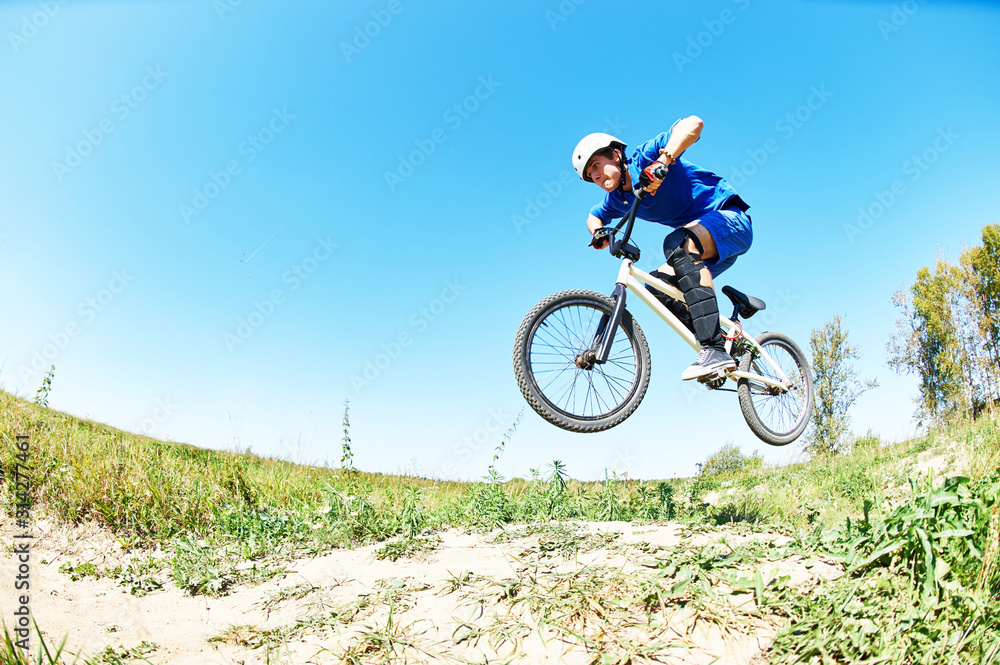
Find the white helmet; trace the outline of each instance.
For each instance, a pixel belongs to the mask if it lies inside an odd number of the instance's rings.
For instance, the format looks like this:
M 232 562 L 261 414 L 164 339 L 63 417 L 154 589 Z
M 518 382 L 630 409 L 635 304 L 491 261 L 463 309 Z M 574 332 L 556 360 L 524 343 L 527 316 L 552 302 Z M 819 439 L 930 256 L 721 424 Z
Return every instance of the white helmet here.
M 626 144 L 619 139 L 608 134 L 599 132 L 590 134 L 583 138 L 574 149 L 572 162 L 575 170 L 584 181 L 590 182 L 590 180 L 585 174 L 585 170 L 587 165 L 594 153 L 607 148 L 618 148 L 624 151 Z

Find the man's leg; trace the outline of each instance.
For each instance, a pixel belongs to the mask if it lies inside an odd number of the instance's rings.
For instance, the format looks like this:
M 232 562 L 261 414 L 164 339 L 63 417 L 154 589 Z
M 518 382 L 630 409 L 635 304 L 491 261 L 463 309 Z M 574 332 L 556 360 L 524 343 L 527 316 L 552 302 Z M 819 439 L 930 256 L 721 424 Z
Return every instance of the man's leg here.
M 693 327 L 691 317 L 687 307 L 684 303 L 663 293 L 651 285 L 646 285 L 646 289 L 650 292 L 687 328 L 693 331 Z M 672 269 L 669 265 L 665 264 L 649 274 L 675 287 L 679 288 L 677 281 Z
M 711 274 L 704 261 L 718 257 L 716 244 L 708 230 L 696 221 L 668 235 L 664 242 L 664 251 L 669 267 L 675 275 L 678 287 L 683 294 L 689 310 L 693 332 L 703 349 L 695 363 L 682 373 L 682 379 L 687 380 L 735 368 L 735 362 L 726 352 L 719 319 L 719 312 Z

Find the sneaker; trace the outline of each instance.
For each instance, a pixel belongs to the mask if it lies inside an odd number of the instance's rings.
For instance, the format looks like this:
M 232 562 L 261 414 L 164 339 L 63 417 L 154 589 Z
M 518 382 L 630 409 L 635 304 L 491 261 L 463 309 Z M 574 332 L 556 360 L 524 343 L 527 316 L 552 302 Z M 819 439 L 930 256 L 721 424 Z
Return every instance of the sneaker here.
M 735 362 L 731 356 L 722 350 L 711 347 L 704 347 L 700 353 L 696 361 L 688 368 L 681 375 L 682 380 L 689 380 L 698 378 L 715 373 L 722 373 L 736 369 Z

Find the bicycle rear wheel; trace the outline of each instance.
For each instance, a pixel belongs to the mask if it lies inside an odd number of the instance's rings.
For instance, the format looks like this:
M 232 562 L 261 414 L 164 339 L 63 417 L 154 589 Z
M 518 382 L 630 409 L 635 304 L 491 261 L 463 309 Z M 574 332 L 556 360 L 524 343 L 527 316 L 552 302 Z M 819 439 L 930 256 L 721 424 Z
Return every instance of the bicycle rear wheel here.
M 598 432 L 618 425 L 632 414 L 642 399 L 648 386 L 650 373 L 650 357 L 647 342 L 640 328 L 628 312 L 624 310 L 607 363 L 598 364 L 588 361 L 587 352 L 598 348 L 615 302 L 607 296 L 591 291 L 570 290 L 549 296 L 533 308 L 523 320 L 515 338 L 513 357 L 515 375 L 523 395 L 536 412 L 551 423 L 573 432 Z
M 783 372 L 791 383 L 790 389 L 786 392 L 778 390 L 759 381 L 743 378 L 738 381 L 737 391 L 742 412 L 751 430 L 761 439 L 770 445 L 779 446 L 787 445 L 799 437 L 808 426 L 814 401 L 811 371 L 804 355 L 796 343 L 784 334 L 770 331 L 757 335 L 756 340 Z M 756 348 L 748 344 L 740 360 L 739 370 L 779 380 L 781 376 L 760 355 Z

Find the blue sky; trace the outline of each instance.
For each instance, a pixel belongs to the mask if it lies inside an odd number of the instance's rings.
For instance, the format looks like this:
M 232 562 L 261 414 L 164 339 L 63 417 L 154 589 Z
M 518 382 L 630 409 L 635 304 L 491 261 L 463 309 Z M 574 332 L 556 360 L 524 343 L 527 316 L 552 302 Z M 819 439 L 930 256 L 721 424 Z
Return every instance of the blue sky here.
M 799 446 L 771 450 L 749 433 L 732 394 L 710 393 L 678 381 L 693 354 L 649 313 L 632 307 L 650 342 L 654 371 L 645 401 L 630 419 L 610 432 L 578 436 L 552 427 L 527 408 L 512 376 L 511 345 L 522 316 L 545 295 L 572 287 L 611 292 L 618 265 L 607 253 L 588 249 L 584 218 L 601 193 L 572 176 L 569 151 L 586 132 L 611 130 L 633 146 L 694 113 L 706 122 L 701 139 L 685 157 L 730 179 L 751 206 L 756 241 L 722 280 L 770 303 L 756 330 L 781 329 L 807 347 L 809 332 L 839 313 L 862 352 L 859 371 L 882 382 L 856 405 L 854 430 L 897 440 L 913 432 L 914 381 L 887 368 L 884 348 L 897 318 L 889 297 L 941 252 L 954 258 L 998 217 L 994 202 L 1000 138 L 1000 10 L 995 2 L 724 1 L 678 4 L 564 2 L 465 4 L 401 0 L 351 3 L 218 1 L 100 2 L 51 0 L 0 4 L 2 98 L 0 134 L 0 381 L 4 389 L 32 398 L 50 364 L 56 365 L 50 406 L 126 429 L 206 447 L 243 449 L 303 461 L 339 461 L 343 400 L 350 399 L 355 465 L 362 469 L 468 479 L 483 476 L 499 437 L 526 411 L 498 466 L 506 476 L 522 476 L 559 458 L 577 478 L 598 478 L 607 468 L 649 479 L 685 475 L 728 440 L 775 463 L 795 458 Z M 636 232 L 646 270 L 658 266 L 663 227 L 640 223 Z

